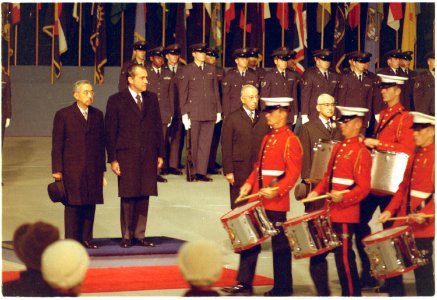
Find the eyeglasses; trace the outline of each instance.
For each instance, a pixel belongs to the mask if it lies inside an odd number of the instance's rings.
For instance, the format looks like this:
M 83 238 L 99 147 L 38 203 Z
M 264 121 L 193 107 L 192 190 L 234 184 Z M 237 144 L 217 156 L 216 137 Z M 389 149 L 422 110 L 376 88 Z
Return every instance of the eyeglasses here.
M 257 99 L 260 97 L 257 95 L 245 95 L 244 97 L 248 99 Z
M 86 90 L 81 92 L 80 93 L 86 96 L 94 96 L 95 94 L 95 92 L 94 91 L 90 91 Z
M 335 107 L 336 105 L 336 103 L 320 103 L 322 104 L 317 104 L 319 105 L 327 108 L 328 107 Z

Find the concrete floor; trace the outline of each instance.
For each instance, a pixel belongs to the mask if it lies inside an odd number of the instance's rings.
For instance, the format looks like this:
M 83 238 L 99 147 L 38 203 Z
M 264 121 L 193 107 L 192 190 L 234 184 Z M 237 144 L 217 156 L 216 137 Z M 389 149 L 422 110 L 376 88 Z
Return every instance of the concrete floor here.
M 239 256 L 233 253 L 228 237 L 219 220 L 221 216 L 229 211 L 229 191 L 227 182 L 222 175 L 212 176 L 215 181 L 208 183 L 187 183 L 184 176 L 168 175 L 168 182 L 159 184 L 159 196 L 151 198 L 146 236 L 167 236 L 186 240 L 207 239 L 215 241 L 223 250 L 225 267 L 237 270 Z M 16 137 L 7 137 L 4 142 L 3 155 L 2 228 L 2 240 L 11 240 L 15 229 L 22 223 L 42 220 L 57 226 L 63 233 L 63 205 L 52 203 L 47 195 L 47 184 L 51 182 L 51 138 L 47 137 L 34 138 Z M 108 185 L 104 188 L 105 204 L 97 206 L 94 229 L 94 237 L 120 237 L 119 220 L 119 199 L 117 195 L 117 184 L 115 175 L 109 170 L 106 174 Z M 123 258 L 92 258 L 91 267 L 101 267 L 137 265 L 163 265 L 176 263 L 175 255 Z M 315 296 L 315 290 L 309 274 L 309 259 L 293 260 L 294 296 Z M 106 295 L 117 296 L 178 296 L 183 294 L 184 290 L 149 290 L 130 292 L 87 294 L 82 296 L 102 296 Z M 272 258 L 269 242 L 265 242 L 257 267 L 257 274 L 272 277 Z M 341 292 L 332 253 L 328 257 L 330 284 L 333 296 L 339 296 Z M 3 251 L 3 270 L 20 270 L 25 267 L 10 253 Z M 291 199 L 292 211 L 288 213 L 289 218 L 303 214 L 303 204 Z M 414 279 L 412 271 L 404 276 L 408 295 L 414 295 Z M 259 295 L 271 288 L 270 286 L 255 287 L 255 293 Z M 363 291 L 364 296 L 382 296 L 385 294 L 376 294 L 371 291 Z M 374 215 L 371 226 L 374 231 L 379 229 L 380 224 L 376 224 Z

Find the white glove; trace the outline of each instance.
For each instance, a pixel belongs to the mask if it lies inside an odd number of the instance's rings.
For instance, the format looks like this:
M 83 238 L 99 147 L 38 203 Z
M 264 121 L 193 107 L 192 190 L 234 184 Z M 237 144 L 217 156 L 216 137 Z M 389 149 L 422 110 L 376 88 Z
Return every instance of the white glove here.
M 308 122 L 309 122 L 309 120 L 308 115 L 303 115 L 301 116 L 302 118 L 302 125 Z
M 215 124 L 219 123 L 220 122 L 222 118 L 221 117 L 221 113 L 217 113 L 216 121 Z
M 376 122 L 379 122 L 379 119 L 380 115 L 378 114 L 375 115 Z
M 167 126 L 168 127 L 170 127 L 172 123 L 172 115 L 170 121 Z
M 191 125 L 191 122 L 188 116 L 188 114 L 184 114 L 182 117 L 182 121 L 186 130 L 190 129 Z
M 297 115 L 294 115 L 294 118 L 293 125 L 295 125 L 297 120 Z
M 5 128 L 8 128 L 10 124 L 11 119 L 10 118 L 6 118 L 5 123 Z

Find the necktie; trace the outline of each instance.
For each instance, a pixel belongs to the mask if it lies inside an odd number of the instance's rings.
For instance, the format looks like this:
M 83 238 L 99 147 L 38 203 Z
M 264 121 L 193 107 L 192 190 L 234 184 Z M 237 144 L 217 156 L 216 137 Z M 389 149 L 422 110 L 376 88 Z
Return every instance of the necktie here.
M 324 76 L 327 81 L 328 79 L 328 73 L 326 72 L 324 72 Z
M 203 71 L 203 65 L 199 65 L 200 70 Z
M 330 121 L 327 121 L 326 123 L 326 127 L 329 132 L 333 131 L 332 130 L 332 128 L 330 122 Z
M 142 104 L 141 97 L 138 93 L 136 97 L 137 103 L 137 105 L 139 110 L 142 111 Z
M 88 112 L 86 111 L 84 111 L 83 114 L 84 117 L 87 122 L 88 116 Z
M 395 75 L 398 75 L 398 70 L 395 69 L 394 71 Z
M 362 75 L 360 73 L 359 77 L 359 81 L 362 82 Z
M 161 70 L 157 69 L 157 73 L 158 79 L 160 76 L 160 71 Z
M 241 75 L 244 79 L 245 76 L 245 74 L 244 70 L 241 74 Z
M 285 79 L 285 71 L 284 71 L 280 73 L 282 74 L 282 75 Z
M 171 67 L 172 72 L 175 74 L 176 72 L 174 65 L 173 67 Z
M 250 118 L 253 124 L 254 121 L 254 117 L 255 117 L 254 111 L 251 111 L 249 117 L 250 115 Z

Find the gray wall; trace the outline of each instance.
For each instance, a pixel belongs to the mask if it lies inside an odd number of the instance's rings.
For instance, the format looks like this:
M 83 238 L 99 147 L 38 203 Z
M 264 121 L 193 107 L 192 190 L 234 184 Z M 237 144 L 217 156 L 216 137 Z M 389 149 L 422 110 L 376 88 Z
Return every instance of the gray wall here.
M 12 112 L 11 125 L 5 131 L 6 136 L 51 136 L 54 115 L 56 111 L 73 103 L 74 99 L 72 96 L 72 86 L 75 81 L 83 79 L 90 80 L 93 84 L 93 67 L 63 67 L 61 78 L 55 81 L 53 85 L 50 83 L 51 73 L 51 68 L 47 66 L 17 66 L 11 68 L 12 104 Z M 117 92 L 120 67 L 105 67 L 105 83 L 102 85 L 95 85 L 94 88 L 96 94 L 93 106 L 105 112 L 106 102 L 110 95 Z

